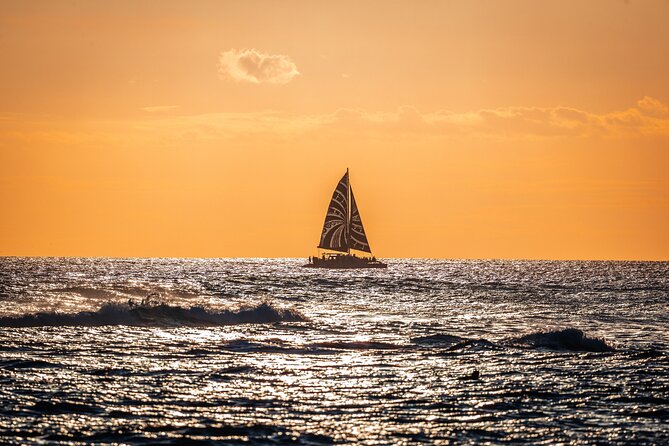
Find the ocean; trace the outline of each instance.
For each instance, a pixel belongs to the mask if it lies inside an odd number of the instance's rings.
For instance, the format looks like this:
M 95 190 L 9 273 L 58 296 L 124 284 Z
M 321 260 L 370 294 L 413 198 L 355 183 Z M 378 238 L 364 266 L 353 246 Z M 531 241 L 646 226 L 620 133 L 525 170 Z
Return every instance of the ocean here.
M 25 258 L 0 257 L 0 444 L 339 444 L 669 444 L 669 262 L 615 262 L 470 260 L 388 260 L 388 270 L 325 270 L 301 268 L 304 259 L 179 259 Z

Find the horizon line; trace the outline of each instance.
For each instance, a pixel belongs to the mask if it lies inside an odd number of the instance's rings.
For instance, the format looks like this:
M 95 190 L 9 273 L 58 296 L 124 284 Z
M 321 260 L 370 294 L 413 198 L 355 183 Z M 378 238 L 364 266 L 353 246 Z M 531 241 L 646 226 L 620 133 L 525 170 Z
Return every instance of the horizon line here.
M 457 261 L 517 261 L 540 262 L 646 262 L 665 263 L 669 262 L 669 258 L 665 259 L 624 259 L 580 258 L 537 258 L 483 257 L 385 257 L 373 256 L 378 259 L 397 260 L 434 260 Z M 48 255 L 6 255 L 2 254 L 0 258 L 47 259 L 140 259 L 151 260 L 180 259 L 203 260 L 224 260 L 245 259 L 270 260 L 289 259 L 293 260 L 306 259 L 310 256 L 303 257 L 261 256 L 204 257 L 190 256 L 173 257 L 169 256 L 96 256 Z

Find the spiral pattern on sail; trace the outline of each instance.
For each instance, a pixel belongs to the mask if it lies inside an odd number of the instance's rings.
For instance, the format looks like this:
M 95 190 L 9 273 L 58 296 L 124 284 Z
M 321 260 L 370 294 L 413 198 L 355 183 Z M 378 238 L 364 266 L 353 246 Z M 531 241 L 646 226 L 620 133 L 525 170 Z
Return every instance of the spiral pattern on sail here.
M 349 247 L 348 240 L 348 173 L 346 173 L 339 182 L 334 192 L 328 208 L 320 241 L 319 248 L 343 252 L 347 252 Z

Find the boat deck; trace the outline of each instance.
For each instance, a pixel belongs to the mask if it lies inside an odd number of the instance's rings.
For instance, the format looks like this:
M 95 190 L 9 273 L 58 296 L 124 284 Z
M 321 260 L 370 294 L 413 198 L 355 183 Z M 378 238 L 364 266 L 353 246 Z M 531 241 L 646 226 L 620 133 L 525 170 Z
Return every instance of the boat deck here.
M 371 258 L 359 257 L 351 255 L 332 255 L 319 258 L 317 257 L 311 257 L 308 264 L 303 267 L 314 268 L 350 269 L 361 268 L 387 268 L 387 264 L 379 261 L 375 258 Z

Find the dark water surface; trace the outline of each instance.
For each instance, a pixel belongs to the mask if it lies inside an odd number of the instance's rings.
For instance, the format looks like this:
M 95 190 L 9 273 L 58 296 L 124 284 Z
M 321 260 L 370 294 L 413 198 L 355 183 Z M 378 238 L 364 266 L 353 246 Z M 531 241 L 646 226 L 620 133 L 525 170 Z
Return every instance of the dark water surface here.
M 617 262 L 438 261 L 390 260 L 388 270 L 327 271 L 300 268 L 301 259 L 42 259 L 0 258 L 0 443 L 188 443 L 323 444 L 353 442 L 364 444 L 454 443 L 593 444 L 669 444 L 669 263 Z M 477 369 L 480 379 L 466 379 Z

